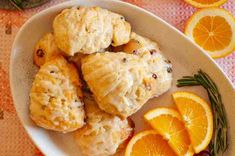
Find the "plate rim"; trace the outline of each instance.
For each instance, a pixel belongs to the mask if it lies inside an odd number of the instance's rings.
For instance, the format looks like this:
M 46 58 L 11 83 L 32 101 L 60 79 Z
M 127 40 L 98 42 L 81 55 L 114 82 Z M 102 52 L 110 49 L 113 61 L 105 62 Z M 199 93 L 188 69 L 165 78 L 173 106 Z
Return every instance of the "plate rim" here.
M 46 152 L 37 141 L 37 139 L 31 134 L 29 129 L 24 123 L 23 119 L 20 115 L 20 113 L 16 106 L 18 102 L 17 102 L 14 89 L 13 80 L 13 69 L 14 57 L 15 53 L 14 50 L 23 30 L 25 29 L 27 25 L 31 23 L 31 21 L 32 21 L 38 17 L 48 13 L 52 10 L 55 10 L 64 6 L 68 6 L 79 5 L 80 2 L 81 4 L 81 0 L 75 0 L 77 1 L 70 0 L 69 1 L 63 2 L 47 8 L 46 9 L 39 12 L 29 18 L 21 27 L 17 33 L 15 37 L 12 45 L 10 57 L 9 72 L 10 88 L 12 96 L 14 106 L 16 110 L 17 115 L 20 121 L 20 122 L 24 128 L 26 130 L 27 134 L 32 141 L 43 154 L 48 155 Z M 202 55 L 212 62 L 213 66 L 219 70 L 217 71 L 221 73 L 220 74 L 224 76 L 225 81 L 227 81 L 230 87 L 234 90 L 235 87 L 224 71 L 222 69 L 215 61 L 215 60 L 211 58 L 209 54 L 204 51 L 200 46 L 196 44 L 189 38 L 179 30 L 158 16 L 142 8 L 132 4 L 123 1 L 117 0 L 89 0 L 91 3 L 99 1 L 99 2 L 104 3 L 108 1 L 110 3 L 117 3 L 124 6 L 125 7 L 130 7 L 143 13 L 147 16 L 151 16 L 155 20 L 162 23 L 170 29 L 171 29 L 189 42 L 196 48 L 199 50 Z

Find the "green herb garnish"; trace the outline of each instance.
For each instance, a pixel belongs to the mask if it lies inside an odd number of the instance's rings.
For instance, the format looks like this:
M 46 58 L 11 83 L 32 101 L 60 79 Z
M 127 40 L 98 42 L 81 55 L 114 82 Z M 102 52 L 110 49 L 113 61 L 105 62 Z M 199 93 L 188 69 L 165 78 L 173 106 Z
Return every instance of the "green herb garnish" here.
M 225 109 L 222 101 L 221 96 L 217 87 L 210 77 L 204 72 L 200 69 L 197 74 L 195 74 L 192 76 L 185 76 L 177 81 L 177 85 L 178 87 L 189 86 L 199 86 L 199 85 L 205 88 L 208 94 L 211 105 L 212 111 L 213 112 L 214 134 L 212 139 L 209 145 L 209 149 L 212 155 L 216 156 L 220 154 L 225 152 L 228 146 L 228 138 L 227 131 L 228 127 Z
M 5 9 L 16 10 L 14 9 L 22 10 L 24 9 L 36 7 L 45 3 L 51 0 L 0 0 L 0 9 Z
M 22 10 L 22 0 L 9 0 L 14 7 L 20 10 Z

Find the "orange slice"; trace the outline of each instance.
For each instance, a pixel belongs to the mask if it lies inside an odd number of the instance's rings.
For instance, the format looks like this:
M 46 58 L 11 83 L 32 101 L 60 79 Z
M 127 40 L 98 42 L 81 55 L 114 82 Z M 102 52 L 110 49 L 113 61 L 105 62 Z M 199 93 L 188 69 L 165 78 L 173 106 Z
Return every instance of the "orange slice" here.
M 185 0 L 185 2 L 186 2 L 194 6 L 194 7 L 201 8 L 216 7 L 217 7 L 225 3 L 226 2 L 228 1 L 226 0 Z
M 198 153 L 203 150 L 207 147 L 212 137 L 213 131 L 213 118 L 211 109 L 209 105 L 202 99 L 198 96 L 192 93 L 186 92 L 177 92 L 173 94 L 173 98 L 178 109 L 185 123 L 185 125 L 189 133 L 192 144 L 196 153 Z
M 125 152 L 125 156 L 176 156 L 176 155 L 167 142 L 162 136 L 155 131 L 151 130 L 147 131 L 144 131 L 139 133 L 132 138 L 128 144 Z
M 189 20 L 188 21 L 185 28 L 185 34 L 192 39 L 201 47 L 207 52 L 214 58 L 218 58 L 223 57 L 229 54 L 235 50 L 235 18 L 230 13 L 223 9 L 217 8 L 208 8 L 206 9 L 202 9 L 193 14 Z
M 181 156 L 192 155 L 193 155 L 193 152 L 190 140 L 189 135 L 185 127 L 180 115 L 176 110 L 168 108 L 157 108 L 150 111 L 146 114 L 145 113 L 144 117 L 151 126 L 168 141 L 169 144 L 176 153 Z

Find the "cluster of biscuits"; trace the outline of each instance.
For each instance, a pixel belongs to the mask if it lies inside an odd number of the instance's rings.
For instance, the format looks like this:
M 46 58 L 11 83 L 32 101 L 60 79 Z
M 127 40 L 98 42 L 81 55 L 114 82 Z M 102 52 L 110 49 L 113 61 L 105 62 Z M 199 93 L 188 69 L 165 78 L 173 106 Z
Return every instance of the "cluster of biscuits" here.
M 34 54 L 34 63 L 40 68 L 35 77 L 30 94 L 30 115 L 33 121 L 39 126 L 47 129 L 65 133 L 75 131 L 77 144 L 84 155 L 91 156 L 106 156 L 116 154 L 133 133 L 134 126 L 128 117 L 136 112 L 150 99 L 158 96 L 165 92 L 171 87 L 172 77 L 172 67 L 169 60 L 164 57 L 160 51 L 158 45 L 154 42 L 131 31 L 131 25 L 126 21 L 124 17 L 116 13 L 97 7 L 80 7 L 74 8 L 66 9 L 56 16 L 53 22 L 53 32 L 46 35 L 38 41 L 35 47 Z

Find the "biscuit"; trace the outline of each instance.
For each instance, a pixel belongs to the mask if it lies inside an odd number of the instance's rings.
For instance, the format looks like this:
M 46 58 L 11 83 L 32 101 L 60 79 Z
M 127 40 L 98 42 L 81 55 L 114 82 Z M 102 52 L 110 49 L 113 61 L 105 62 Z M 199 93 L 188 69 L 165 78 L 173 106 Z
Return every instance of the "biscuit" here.
M 131 27 L 129 23 L 125 21 L 125 18 L 124 17 L 119 15 L 119 14 L 112 13 L 112 15 L 111 15 L 113 20 L 112 25 L 113 23 L 113 37 L 112 46 L 119 46 L 124 44 L 128 42 L 130 38 Z
M 55 38 L 56 43 L 59 48 L 64 51 L 67 55 L 72 56 L 76 53 L 92 54 L 91 53 L 104 51 L 104 49 L 108 47 L 111 43 L 116 46 L 127 43 L 129 40 L 131 29 L 131 27 L 129 23 L 125 21 L 124 17 L 120 15 L 99 7 L 81 7 L 79 8 L 75 8 L 67 9 L 63 10 L 60 14 L 56 16 L 53 22 L 53 27 Z
M 142 59 L 137 55 L 122 53 L 123 52 L 116 53 L 106 52 L 104 53 L 98 53 L 87 56 L 82 59 L 82 67 L 81 65 L 84 80 L 85 80 L 91 91 L 94 95 L 96 101 L 101 109 L 111 114 L 116 115 L 123 117 L 127 117 L 131 115 L 140 109 L 149 99 L 152 95 L 152 89 L 156 88 L 155 79 L 153 79 L 148 66 L 147 62 Z
M 82 102 L 83 96 L 81 90 L 81 86 L 78 74 L 73 64 L 69 64 L 62 56 L 56 56 L 51 60 L 45 63 L 39 70 L 35 77 L 30 94 L 30 114 L 31 118 L 37 125 L 46 129 L 62 132 L 70 132 L 82 127 L 85 123 L 84 120 L 85 116 L 84 107 L 83 100 Z
M 99 109 L 99 108 L 93 99 L 86 99 L 85 97 L 85 105 L 87 116 L 87 125 L 80 129 L 76 131 L 75 138 L 78 146 L 84 156 L 107 156 L 112 155 L 119 151 L 120 147 L 121 149 L 123 144 L 133 135 L 133 125 L 131 125 L 127 119 L 120 119 L 119 117 L 110 115 Z
M 162 52 L 161 52 L 157 43 L 145 37 L 143 37 L 133 32 L 132 31 L 130 41 L 125 45 L 123 47 L 123 51 L 130 54 L 134 54 L 139 56 L 148 63 L 148 65 L 152 74 L 152 76 L 156 81 L 156 87 L 154 90 L 152 97 L 156 97 L 162 94 L 168 90 L 169 90 L 172 84 L 173 75 L 172 74 L 172 66 L 170 61 L 165 58 Z
M 60 49 L 56 46 L 53 34 L 52 33 L 48 33 L 39 40 L 36 45 L 34 49 L 34 63 L 38 66 L 40 67 L 41 66 L 47 61 L 48 61 L 53 57 L 62 53 Z

